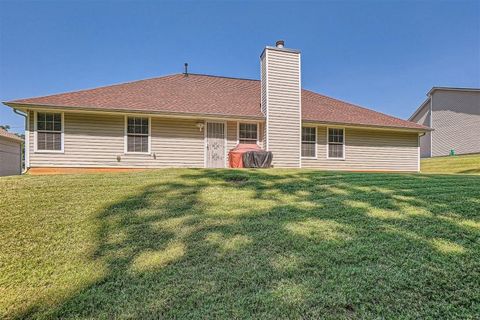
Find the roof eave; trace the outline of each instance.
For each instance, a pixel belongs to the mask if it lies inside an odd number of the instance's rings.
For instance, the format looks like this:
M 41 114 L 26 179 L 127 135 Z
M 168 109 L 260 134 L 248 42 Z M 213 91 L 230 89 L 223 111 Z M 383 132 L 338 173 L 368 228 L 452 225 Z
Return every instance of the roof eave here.
M 469 91 L 478 92 L 480 91 L 480 88 L 469 88 L 463 87 L 465 88 L 457 87 L 442 87 L 436 86 L 438 87 L 432 87 L 427 94 L 427 96 L 430 96 L 433 92 L 437 90 L 454 91 L 466 91 L 471 92 Z
M 64 106 L 40 104 L 29 104 L 13 102 L 3 102 L 3 104 L 15 109 L 52 109 L 77 111 L 109 113 L 120 113 L 125 114 L 134 113 L 169 116 L 176 117 L 188 117 L 193 118 L 197 117 L 206 118 L 230 118 L 250 120 L 264 120 L 264 116 L 253 116 L 229 114 L 205 113 L 174 112 L 168 111 L 138 110 L 140 109 L 115 109 L 80 107 Z
M 105 109 L 82 107 L 60 106 L 36 104 L 30 104 L 11 102 L 3 102 L 3 104 L 16 109 L 50 109 L 65 110 L 90 112 L 109 113 L 119 113 L 124 114 L 135 113 L 157 115 L 162 116 L 198 118 L 216 118 L 246 120 L 258 120 L 262 121 L 265 120 L 265 116 L 253 116 L 237 115 L 223 114 L 201 113 L 174 112 L 164 111 L 154 111 L 122 109 Z M 310 123 L 315 123 L 325 125 L 335 125 L 349 127 L 355 127 L 392 130 L 398 131 L 423 132 L 431 131 L 434 129 L 428 128 L 416 128 L 400 127 L 376 125 L 372 125 L 356 123 L 334 122 L 304 119 L 302 119 L 303 122 Z
M 433 131 L 433 129 L 428 127 L 422 128 L 407 127 L 387 126 L 378 125 L 360 124 L 353 123 L 337 122 L 326 121 L 310 120 L 303 120 L 304 122 L 309 123 L 320 124 L 324 125 L 339 126 L 355 128 L 378 129 L 382 130 L 399 131 L 418 132 L 422 132 Z
M 418 114 L 429 101 L 430 101 L 431 97 L 429 95 L 428 97 L 415 111 L 409 118 L 408 121 L 412 121 L 413 118 L 418 115 Z

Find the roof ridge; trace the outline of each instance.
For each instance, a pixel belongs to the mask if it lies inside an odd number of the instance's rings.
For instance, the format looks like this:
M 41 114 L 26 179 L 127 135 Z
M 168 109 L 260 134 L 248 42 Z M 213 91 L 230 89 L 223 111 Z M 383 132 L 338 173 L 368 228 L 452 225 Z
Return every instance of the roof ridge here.
M 188 75 L 203 76 L 219 78 L 233 79 L 238 80 L 256 81 L 261 81 L 258 79 L 252 79 L 248 78 L 234 77 L 227 76 L 215 75 L 208 74 L 194 73 L 188 73 Z M 182 74 L 184 74 L 183 72 Z

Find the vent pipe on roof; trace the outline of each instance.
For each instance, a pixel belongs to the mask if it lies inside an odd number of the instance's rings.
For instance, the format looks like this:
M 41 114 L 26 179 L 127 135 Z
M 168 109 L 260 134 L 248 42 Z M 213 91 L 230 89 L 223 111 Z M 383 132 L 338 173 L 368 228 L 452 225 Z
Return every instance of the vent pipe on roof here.
M 284 48 L 285 42 L 284 40 L 279 40 L 277 41 L 276 42 L 276 47 L 279 48 Z
M 187 76 L 188 76 L 188 63 L 184 63 L 184 75 Z

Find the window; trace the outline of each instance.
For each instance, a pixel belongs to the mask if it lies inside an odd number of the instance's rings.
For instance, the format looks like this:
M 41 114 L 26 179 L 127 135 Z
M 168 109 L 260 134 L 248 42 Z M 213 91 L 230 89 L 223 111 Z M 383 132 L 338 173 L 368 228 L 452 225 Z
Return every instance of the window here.
M 344 129 L 330 128 L 328 130 L 328 158 L 343 159 L 344 159 Z
M 242 144 L 256 144 L 258 139 L 258 128 L 256 123 L 239 123 L 239 143 Z
M 62 143 L 62 113 L 36 112 L 36 150 L 41 151 L 55 151 L 60 152 L 63 150 Z
M 134 153 L 149 153 L 149 127 L 150 123 L 149 118 L 143 117 L 128 117 L 126 122 L 127 126 L 127 147 L 126 151 Z
M 302 127 L 302 146 L 301 153 L 302 157 L 310 157 L 315 158 L 316 156 L 316 128 L 314 127 Z

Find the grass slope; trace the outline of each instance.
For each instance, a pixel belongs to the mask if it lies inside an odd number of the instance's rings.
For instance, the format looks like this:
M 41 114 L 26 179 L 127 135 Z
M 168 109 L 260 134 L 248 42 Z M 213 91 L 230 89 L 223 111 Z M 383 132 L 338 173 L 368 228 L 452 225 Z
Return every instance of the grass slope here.
M 480 154 L 473 154 L 471 155 L 450 156 L 444 157 L 439 157 L 423 159 L 421 161 L 421 173 L 455 173 L 476 174 L 480 174 Z
M 116 174 L 11 177 L 0 179 L 0 318 L 146 318 L 353 318 L 477 318 L 480 311 L 480 177 L 476 176 L 343 173 L 287 170 L 249 171 L 220 170 L 216 171 L 179 169 Z

